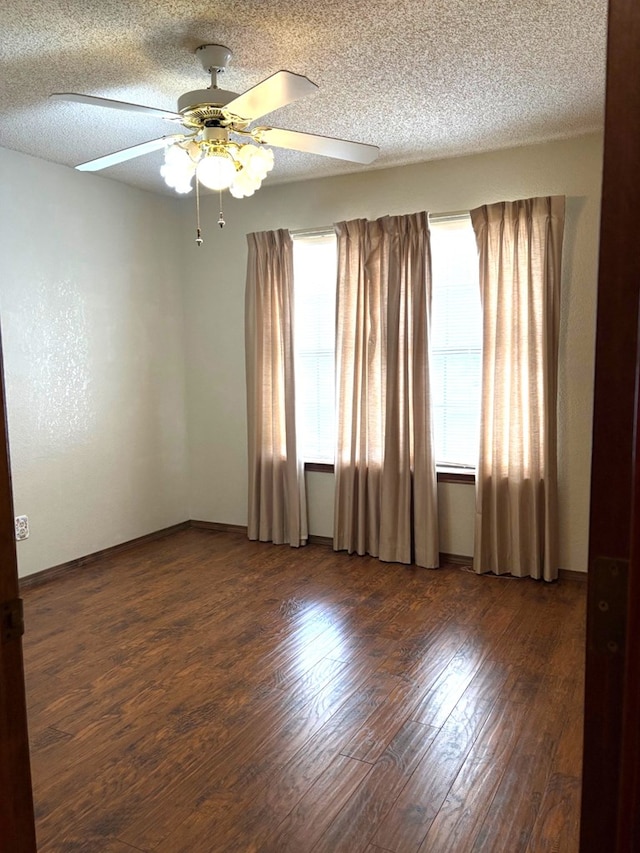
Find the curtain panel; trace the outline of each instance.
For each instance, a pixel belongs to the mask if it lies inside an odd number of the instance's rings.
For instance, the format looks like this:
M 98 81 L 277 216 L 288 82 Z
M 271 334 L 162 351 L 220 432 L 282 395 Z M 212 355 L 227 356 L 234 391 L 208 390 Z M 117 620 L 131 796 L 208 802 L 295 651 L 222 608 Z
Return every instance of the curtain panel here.
M 306 499 L 303 461 L 298 458 L 296 436 L 294 352 L 293 341 L 293 245 L 291 237 L 286 230 L 247 234 L 248 256 L 245 301 L 245 332 L 248 438 L 248 539 L 298 546 L 305 544 L 308 536 Z
M 556 417 L 561 264 L 565 198 L 556 196 L 485 205 L 470 212 L 479 250 L 481 295 L 483 315 L 483 349 L 480 451 L 476 480 L 476 507 L 474 567 L 478 573 L 490 572 L 556 580 L 558 572 L 557 469 L 557 432 Z
M 431 567 L 438 567 L 437 486 L 430 413 L 429 362 L 429 320 L 431 297 L 431 262 L 427 213 L 388 217 L 374 221 L 356 220 L 337 224 L 338 274 L 336 333 L 336 377 L 337 441 L 335 471 L 334 549 L 376 556 L 382 560 Z

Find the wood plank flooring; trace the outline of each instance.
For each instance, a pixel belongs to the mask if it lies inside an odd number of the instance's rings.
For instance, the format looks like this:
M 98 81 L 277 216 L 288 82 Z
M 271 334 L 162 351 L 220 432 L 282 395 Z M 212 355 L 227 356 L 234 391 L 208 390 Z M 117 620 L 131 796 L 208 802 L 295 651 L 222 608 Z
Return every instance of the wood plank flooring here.
M 556 584 L 477 576 L 454 565 L 433 571 L 380 563 L 376 559 L 335 554 L 323 545 L 298 549 L 249 542 L 240 535 L 191 529 L 107 558 L 23 593 L 27 629 L 24 645 L 39 853 L 88 852 L 253 853 L 479 853 L 575 853 L 578 849 L 586 585 L 565 579 Z

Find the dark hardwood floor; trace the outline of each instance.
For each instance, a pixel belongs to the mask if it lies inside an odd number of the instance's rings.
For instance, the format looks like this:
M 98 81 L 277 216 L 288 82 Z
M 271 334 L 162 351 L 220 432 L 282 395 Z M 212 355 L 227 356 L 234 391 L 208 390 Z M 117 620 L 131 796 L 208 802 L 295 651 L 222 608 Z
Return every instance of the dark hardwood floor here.
M 435 571 L 391 565 L 314 546 L 300 549 L 248 542 L 243 536 L 191 529 L 98 561 L 24 593 L 27 630 L 24 645 L 39 851 L 202 853 L 252 851 L 267 853 L 377 853 L 578 851 L 580 795 L 585 584 L 564 580 L 556 584 L 477 576 L 454 566 Z

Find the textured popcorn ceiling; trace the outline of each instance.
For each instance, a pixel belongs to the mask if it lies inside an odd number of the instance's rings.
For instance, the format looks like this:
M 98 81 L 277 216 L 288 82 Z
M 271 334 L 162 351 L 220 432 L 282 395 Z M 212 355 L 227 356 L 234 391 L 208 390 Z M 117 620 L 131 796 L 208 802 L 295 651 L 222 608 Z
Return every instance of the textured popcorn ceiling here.
M 377 144 L 382 154 L 370 168 L 327 158 L 275 149 L 276 165 L 268 183 L 378 168 L 565 137 L 602 128 L 607 0 L 296 0 L 218 0 L 214 3 L 183 0 L 10 0 L 0 9 L 0 145 L 70 166 L 174 131 L 172 125 L 156 118 L 81 105 L 47 102 L 49 92 L 79 92 L 171 109 L 182 92 L 208 86 L 208 78 L 193 52 L 201 43 L 223 43 L 233 51 L 230 67 L 220 80 L 221 87 L 240 93 L 281 68 L 304 74 L 320 86 L 319 92 L 270 114 L 268 124 Z M 169 192 L 159 175 L 160 152 L 102 171 L 101 175 L 154 191 Z

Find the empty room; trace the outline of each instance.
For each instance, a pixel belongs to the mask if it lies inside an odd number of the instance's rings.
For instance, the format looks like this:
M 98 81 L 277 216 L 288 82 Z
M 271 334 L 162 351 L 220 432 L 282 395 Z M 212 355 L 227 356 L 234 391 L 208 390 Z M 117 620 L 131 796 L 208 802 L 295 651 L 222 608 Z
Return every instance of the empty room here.
M 607 761 L 617 724 L 607 724 L 600 759 L 610 776 L 582 766 L 586 692 L 597 698 L 586 630 L 594 630 L 595 665 L 622 672 L 624 638 L 588 620 L 593 582 L 603 619 L 613 609 L 600 577 L 626 575 L 624 551 L 595 550 L 593 486 L 599 444 L 617 434 L 597 427 L 611 383 L 597 379 L 606 354 L 598 286 L 606 156 L 607 2 L 439 1 L 395 4 L 278 2 L 51 4 L 18 0 L 0 11 L 3 41 L 0 129 L 0 310 L 8 459 L 4 476 L 2 734 L 20 774 L 4 765 L 1 851 L 392 853 L 603 850 L 595 826 L 609 826 L 591 803 L 619 765 Z M 592 580 L 593 553 L 619 560 L 598 563 Z

